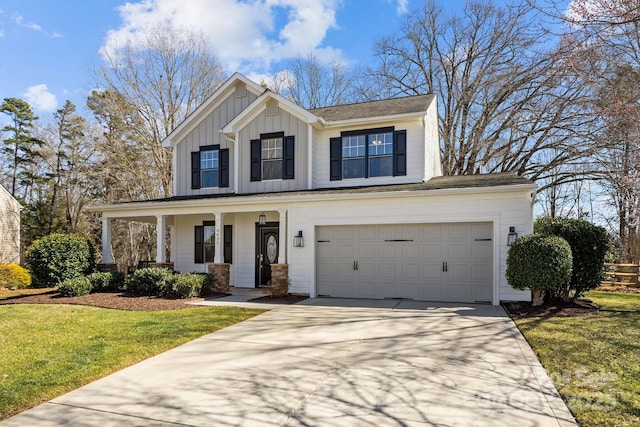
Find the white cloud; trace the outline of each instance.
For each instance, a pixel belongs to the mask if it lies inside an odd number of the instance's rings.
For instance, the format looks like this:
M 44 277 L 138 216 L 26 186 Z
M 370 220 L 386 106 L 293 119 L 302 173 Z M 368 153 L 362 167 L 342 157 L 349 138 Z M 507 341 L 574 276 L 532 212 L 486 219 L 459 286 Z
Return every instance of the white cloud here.
M 100 53 L 112 55 L 121 47 L 128 43 L 136 44 L 149 29 L 157 25 L 167 23 L 177 27 L 183 27 L 202 32 L 223 65 L 228 71 L 257 72 L 268 72 L 270 63 L 312 52 L 320 58 L 340 59 L 341 51 L 322 45 L 328 30 L 336 27 L 335 15 L 339 0 L 217 0 L 213 2 L 209 0 L 143 0 L 136 3 L 128 2 L 119 8 L 122 24 L 120 28 L 108 32 Z
M 29 87 L 23 95 L 27 102 L 36 110 L 50 112 L 55 110 L 57 106 L 57 97 L 49 91 L 46 84 L 40 84 Z
M 43 31 L 41 26 L 35 23 L 24 23 L 23 21 L 23 17 L 19 14 L 15 13 L 12 15 L 12 19 L 20 26 L 36 31 L 40 32 Z
M 396 10 L 398 14 L 403 14 L 407 12 L 408 10 L 408 0 L 397 0 L 397 3 Z

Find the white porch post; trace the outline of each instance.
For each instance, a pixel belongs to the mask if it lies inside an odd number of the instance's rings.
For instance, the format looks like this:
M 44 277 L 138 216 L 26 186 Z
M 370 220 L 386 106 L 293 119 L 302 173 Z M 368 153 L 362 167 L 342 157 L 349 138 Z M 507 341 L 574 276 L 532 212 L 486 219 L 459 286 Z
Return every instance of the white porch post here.
M 224 262 L 224 249 L 223 245 L 224 239 L 224 213 L 217 211 L 219 212 L 214 212 L 215 218 L 215 242 L 214 263 L 219 264 Z
M 102 263 L 108 264 L 113 263 L 112 255 L 111 250 L 112 226 L 112 219 L 103 215 L 102 218 Z
M 278 264 L 287 264 L 286 254 L 287 240 L 287 235 L 286 231 L 287 225 L 287 209 L 282 209 L 278 211 L 279 213 L 279 245 Z
M 156 232 L 157 236 L 156 249 L 156 263 L 165 263 L 165 244 L 166 222 L 166 215 L 156 215 L 157 223 Z

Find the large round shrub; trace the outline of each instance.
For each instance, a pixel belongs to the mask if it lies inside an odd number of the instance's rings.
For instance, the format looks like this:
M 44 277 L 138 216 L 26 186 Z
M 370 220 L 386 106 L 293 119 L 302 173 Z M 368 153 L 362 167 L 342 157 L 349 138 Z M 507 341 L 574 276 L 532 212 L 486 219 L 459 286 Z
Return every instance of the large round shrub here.
M 87 239 L 72 235 L 62 234 L 52 234 L 34 242 L 26 254 L 26 265 L 31 274 L 33 286 L 37 288 L 55 286 L 67 279 L 85 275 L 92 272 L 95 266 L 94 250 Z
M 587 291 L 598 287 L 603 278 L 604 264 L 610 241 L 610 237 L 604 228 L 593 224 L 583 219 L 568 219 L 543 217 L 536 220 L 534 224 L 534 232 L 546 236 L 558 236 L 564 238 L 570 245 L 573 258 L 573 270 L 569 288 L 574 291 L 574 297 L 579 297 Z
M 572 265 L 572 255 L 570 245 L 563 239 L 556 236 L 545 236 L 534 234 L 520 238 L 510 247 L 507 259 L 506 277 L 512 287 L 521 290 L 529 289 L 534 291 L 534 305 L 541 305 L 544 291 L 555 291 L 567 286 L 571 277 Z
M 21 289 L 30 286 L 31 282 L 31 278 L 27 270 L 15 263 L 10 263 L 8 264 L 0 264 L 0 287 Z

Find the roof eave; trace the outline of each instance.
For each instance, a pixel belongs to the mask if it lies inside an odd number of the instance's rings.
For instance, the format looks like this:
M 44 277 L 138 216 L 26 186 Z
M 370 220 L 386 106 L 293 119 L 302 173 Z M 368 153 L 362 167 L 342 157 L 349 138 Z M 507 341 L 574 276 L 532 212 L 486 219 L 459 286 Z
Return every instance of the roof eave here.
M 303 194 L 273 193 L 267 193 L 259 195 L 218 198 L 208 198 L 168 201 L 148 201 L 123 203 L 88 207 L 87 211 L 96 212 L 131 211 L 141 209 L 198 206 L 216 204 L 217 206 L 246 205 L 261 203 L 283 203 L 301 201 L 316 201 L 349 200 L 377 198 L 418 197 L 428 195 L 445 195 L 491 193 L 498 193 L 534 191 L 538 188 L 532 183 L 493 186 L 449 188 L 388 191 L 356 192 L 351 191 L 322 193 L 311 191 Z M 264 194 L 269 195 L 267 199 Z
M 324 125 L 325 128 L 339 127 L 351 125 L 367 124 L 369 123 L 385 121 L 403 121 L 422 118 L 428 113 L 425 111 L 419 111 L 421 112 L 416 112 L 392 115 L 376 116 L 361 118 L 357 118 L 331 121 L 320 118 L 325 122 Z

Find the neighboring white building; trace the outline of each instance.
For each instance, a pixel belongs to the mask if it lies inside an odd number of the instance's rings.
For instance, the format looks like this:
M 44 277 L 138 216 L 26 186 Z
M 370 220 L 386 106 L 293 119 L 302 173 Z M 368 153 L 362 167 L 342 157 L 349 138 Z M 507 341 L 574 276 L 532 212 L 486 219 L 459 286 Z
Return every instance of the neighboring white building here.
M 292 292 L 320 296 L 379 298 L 409 298 L 438 301 L 487 302 L 528 299 L 530 294 L 512 289 L 505 278 L 508 235 L 512 226 L 519 235 L 532 233 L 532 206 L 536 186 L 527 179 L 508 174 L 442 177 L 441 169 L 436 100 L 434 94 L 307 110 L 236 73 L 165 139 L 164 146 L 173 149 L 173 198 L 101 206 L 94 209 L 103 215 L 103 262 L 112 263 L 110 251 L 111 221 L 118 218 L 156 223 L 159 229 L 170 228 L 171 256 L 175 269 L 182 272 L 207 271 L 207 264 L 229 265 L 230 283 L 238 287 L 264 286 L 276 270 L 289 275 Z M 158 233 L 158 248 L 164 248 L 164 233 Z M 164 250 L 160 250 L 157 262 L 164 262 Z
M 0 263 L 20 263 L 20 212 L 22 208 L 19 202 L 0 184 Z

